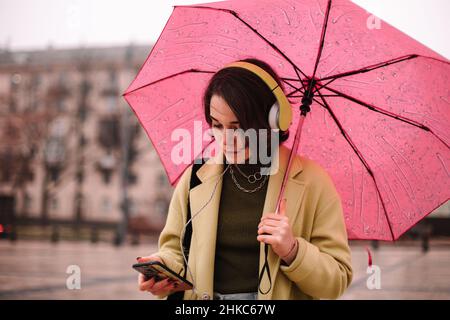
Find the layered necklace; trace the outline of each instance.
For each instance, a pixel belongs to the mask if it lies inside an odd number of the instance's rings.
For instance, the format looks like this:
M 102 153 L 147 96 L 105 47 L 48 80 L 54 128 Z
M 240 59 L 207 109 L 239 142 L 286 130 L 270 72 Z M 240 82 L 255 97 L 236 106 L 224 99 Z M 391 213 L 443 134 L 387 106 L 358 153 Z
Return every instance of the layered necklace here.
M 230 172 L 232 179 L 237 187 L 242 191 L 248 193 L 253 193 L 261 189 L 265 184 L 268 179 L 269 175 L 265 174 L 266 175 L 261 175 L 259 167 L 258 171 L 253 174 L 248 175 L 243 172 L 242 171 L 239 167 L 240 166 L 234 164 L 230 166 Z M 236 178 L 234 169 L 237 169 L 238 172 L 247 179 L 247 181 L 251 184 L 259 183 L 256 187 L 252 189 L 248 189 L 244 187 L 240 184 L 239 183 Z

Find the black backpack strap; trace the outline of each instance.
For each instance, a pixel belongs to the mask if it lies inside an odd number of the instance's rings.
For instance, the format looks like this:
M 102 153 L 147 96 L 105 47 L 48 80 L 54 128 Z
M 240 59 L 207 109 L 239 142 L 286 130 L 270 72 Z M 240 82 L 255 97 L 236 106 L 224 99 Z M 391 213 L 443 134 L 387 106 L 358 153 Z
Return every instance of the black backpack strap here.
M 201 183 L 201 182 L 197 176 L 196 173 L 198 170 L 208 159 L 202 159 L 200 163 L 198 158 L 193 164 L 190 180 L 189 191 Z M 192 235 L 192 223 L 189 223 L 186 228 L 183 240 L 183 250 L 187 261 L 188 260 Z M 180 291 L 169 295 L 166 300 L 183 300 L 184 295 L 184 291 Z M 191 214 L 189 194 L 188 192 L 187 205 L 187 216 L 186 223 L 191 219 Z M 187 273 L 187 265 L 183 260 L 184 266 L 184 272 L 183 277 L 187 278 L 186 277 Z

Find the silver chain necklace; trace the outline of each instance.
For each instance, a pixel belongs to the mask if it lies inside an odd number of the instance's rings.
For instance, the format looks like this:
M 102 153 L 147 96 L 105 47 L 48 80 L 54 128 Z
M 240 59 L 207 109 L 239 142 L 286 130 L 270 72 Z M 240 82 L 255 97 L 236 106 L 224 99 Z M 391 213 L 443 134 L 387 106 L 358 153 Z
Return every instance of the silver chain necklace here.
M 247 178 L 247 179 L 250 183 L 253 183 L 259 180 L 263 179 L 263 180 L 260 185 L 250 190 L 243 187 L 239 184 L 234 174 L 233 167 L 234 166 L 230 166 L 230 172 L 233 180 L 236 186 L 242 191 L 248 193 L 252 193 L 257 191 L 263 187 L 268 178 L 268 175 L 264 175 L 264 178 L 262 178 L 262 175 L 258 172 L 252 175 L 246 176 L 237 166 L 235 166 L 242 175 Z M 252 176 L 254 178 L 253 182 L 250 182 L 249 178 Z M 259 178 L 258 180 L 256 176 L 258 174 L 259 174 Z
M 240 173 L 242 175 L 248 180 L 248 182 L 252 184 L 262 179 L 262 175 L 261 175 L 260 171 L 258 171 L 255 173 L 247 176 L 246 174 L 239 169 L 239 166 L 235 165 L 236 168 Z

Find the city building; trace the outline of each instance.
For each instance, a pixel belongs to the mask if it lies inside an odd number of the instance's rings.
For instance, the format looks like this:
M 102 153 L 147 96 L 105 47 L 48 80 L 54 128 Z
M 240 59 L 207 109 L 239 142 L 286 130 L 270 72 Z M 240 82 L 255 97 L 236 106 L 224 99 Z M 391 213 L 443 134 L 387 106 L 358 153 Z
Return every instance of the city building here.
M 150 51 L 152 46 L 138 46 L 131 45 L 122 47 L 58 49 L 49 48 L 41 51 L 14 52 L 0 50 L 0 225 L 3 230 L 22 225 L 61 225 L 117 228 L 121 226 L 129 227 L 138 232 L 159 231 L 164 224 L 172 190 L 156 151 L 131 109 L 121 95 L 133 79 Z

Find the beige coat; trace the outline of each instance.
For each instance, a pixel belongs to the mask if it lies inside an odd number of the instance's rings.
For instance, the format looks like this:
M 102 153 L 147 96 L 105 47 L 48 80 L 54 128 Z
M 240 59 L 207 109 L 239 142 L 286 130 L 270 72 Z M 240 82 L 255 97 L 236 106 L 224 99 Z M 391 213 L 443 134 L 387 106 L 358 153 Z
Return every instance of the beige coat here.
M 289 266 L 280 265 L 280 259 L 270 248 L 268 258 L 272 280 L 272 288 L 266 296 L 259 293 L 258 299 L 314 299 L 323 298 L 334 299 L 342 295 L 351 282 L 352 276 L 351 255 L 348 243 L 340 197 L 328 173 L 314 161 L 301 156 L 296 156 L 293 161 L 285 191 L 287 201 L 286 212 L 294 234 L 299 242 L 299 248 L 297 256 Z M 218 214 L 222 183 L 221 179 L 211 201 L 192 221 L 193 231 L 188 265 L 193 277 L 187 271 L 187 278 L 196 285 L 197 294 L 193 290 L 185 291 L 184 299 L 211 299 L 213 292 L 214 267 Z M 183 260 L 180 249 L 180 236 L 186 220 L 190 176 L 192 169 L 192 165 L 186 169 L 175 188 L 170 204 L 166 224 L 160 236 L 158 254 L 167 266 L 178 272 L 183 271 Z M 192 189 L 190 193 L 191 212 L 193 216 L 209 200 L 218 178 L 223 169 L 223 164 L 217 163 L 218 157 L 208 160 L 196 173 L 202 183 Z M 279 164 L 277 172 L 270 176 L 263 214 L 274 212 L 279 191 L 290 151 L 286 146 L 281 145 L 279 150 Z M 264 246 L 261 242 L 259 263 L 260 271 L 264 261 Z M 268 290 L 269 284 L 266 274 L 261 284 L 262 291 Z

